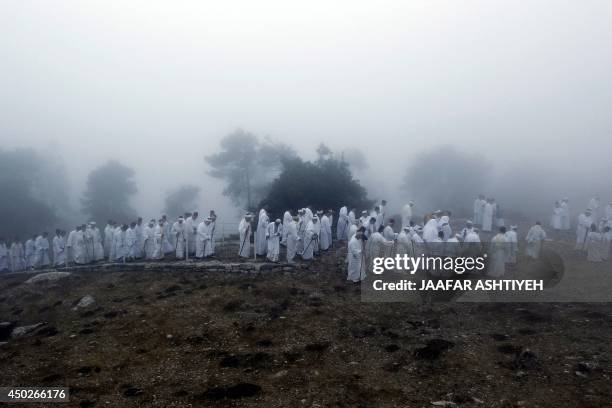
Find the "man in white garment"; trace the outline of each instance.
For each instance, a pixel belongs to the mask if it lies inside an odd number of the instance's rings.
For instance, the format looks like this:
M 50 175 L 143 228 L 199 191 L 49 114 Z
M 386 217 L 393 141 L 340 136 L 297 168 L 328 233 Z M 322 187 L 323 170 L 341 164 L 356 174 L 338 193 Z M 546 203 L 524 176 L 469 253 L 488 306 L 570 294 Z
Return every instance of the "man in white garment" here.
M 66 244 L 65 248 L 66 256 L 66 264 L 69 265 L 72 261 L 74 264 L 74 249 L 73 247 L 74 237 L 78 228 L 80 228 L 78 225 L 77 227 L 69 232 L 66 239 L 65 240 Z
M 604 215 L 607 220 L 608 221 L 607 226 L 610 226 L 612 229 L 612 202 L 611 202 L 607 204 L 604 211 Z
M 104 229 L 104 245 L 103 243 L 104 251 L 104 257 L 108 258 L 110 255 L 110 250 L 112 243 L 112 237 L 114 229 L 114 224 L 112 220 L 108 220 L 106 225 Z M 73 230 L 68 234 L 67 245 L 71 240 L 71 235 L 73 235 Z M 71 254 L 67 254 L 69 255 L 68 260 L 71 261 Z
M 318 232 L 320 229 L 318 223 L 318 217 L 314 217 L 308 224 L 305 231 L 304 244 L 304 250 L 302 254 L 302 259 L 307 260 L 313 259 L 316 245 L 318 247 L 318 238 L 319 240 Z
M 465 241 L 467 234 L 473 230 L 474 226 L 472 221 L 471 220 L 467 220 L 469 221 L 466 221 L 466 226 L 462 229 L 461 234 L 462 240 Z
M 125 232 L 126 257 L 126 262 L 130 261 L 134 261 L 136 259 L 137 251 L 137 245 L 136 222 L 131 222 L 130 226 Z
M 403 255 L 414 256 L 414 248 L 411 237 L 410 231 L 412 227 L 408 226 L 407 227 L 403 227 L 401 232 L 397 235 L 396 244 L 396 254 L 403 256 Z M 389 239 L 386 237 L 385 235 L 385 239 Z
M 366 278 L 365 267 L 363 237 L 362 233 L 358 233 L 349 240 L 348 247 L 348 267 L 347 280 L 357 284 L 359 282 Z
M 23 244 L 21 242 L 19 237 L 15 237 L 11 245 L 10 250 L 11 263 L 12 267 L 12 271 L 21 271 L 26 269 L 25 253 Z
M 388 224 L 384 227 L 382 235 L 388 241 L 393 241 L 397 238 L 397 234 L 394 231 L 395 220 L 391 217 L 388 221 Z
M 587 235 L 591 226 L 594 222 L 590 208 L 586 210 L 586 211 L 578 216 L 577 224 L 576 229 L 576 243 L 575 250 L 584 250 Z
M 566 198 L 563 198 L 560 204 L 562 210 L 561 215 L 561 229 L 565 231 L 569 231 L 571 227 L 570 222 L 570 217 L 569 198 L 565 197 Z
M 86 252 L 85 250 L 86 255 L 87 263 L 93 262 L 94 258 L 94 251 L 93 234 L 91 228 L 91 224 L 82 224 L 82 228 L 84 232 L 84 237 L 86 248 Z
M 482 217 L 482 231 L 487 232 L 491 232 L 493 227 L 493 220 L 495 215 L 494 210 L 495 210 L 494 205 L 491 199 L 487 199 L 485 204 L 483 208 Z
M 239 231 L 239 256 L 243 258 L 249 258 L 251 250 L 251 245 L 250 241 L 252 232 L 252 214 L 248 213 L 240 220 L 238 231 Z
M 443 238 L 445 241 L 449 239 L 453 236 L 452 229 L 450 225 L 450 219 L 448 215 L 443 215 L 440 219 L 438 223 L 438 229 L 444 233 L 444 238 Z
M 99 229 L 94 221 L 91 221 L 90 224 L 91 234 L 93 242 L 93 261 L 97 262 L 104 259 L 104 249 L 102 243 L 102 238 Z
M 538 259 L 540 254 L 543 242 L 547 237 L 545 232 L 542 228 L 539 220 L 535 225 L 530 228 L 526 237 L 526 246 L 525 251 L 526 255 L 534 259 Z
M 294 216 L 291 221 L 283 225 L 283 232 L 286 236 L 287 258 L 287 263 L 295 263 L 294 259 L 297 252 L 297 245 L 300 239 L 297 232 L 297 223 L 299 219 L 297 216 Z
M 77 264 L 81 265 L 87 263 L 86 248 L 85 241 L 84 230 L 83 226 L 77 226 L 77 227 L 72 237 L 71 248 L 73 256 L 73 261 Z M 113 230 L 113 245 L 112 254 L 116 253 L 115 252 L 114 243 L 114 237 L 115 233 Z M 115 259 L 113 258 L 111 261 Z
M 340 207 L 339 214 L 336 232 L 338 242 L 339 241 L 345 241 L 347 237 L 349 222 L 348 210 L 346 206 Z M 353 216 L 354 218 L 354 213 Z
M 188 250 L 190 255 L 195 255 L 197 243 L 197 228 L 198 224 L 197 220 L 198 216 L 198 212 L 194 211 L 190 217 L 186 218 L 185 223 L 187 227 L 188 235 Z
M 53 258 L 55 267 L 62 267 L 66 266 L 66 261 L 65 242 L 62 236 L 62 232 L 60 229 L 56 229 L 56 232 L 52 242 L 53 250 Z
M 597 226 L 593 223 L 587 235 L 585 247 L 587 252 L 587 261 L 592 262 L 602 262 L 603 260 L 602 254 L 603 238 L 602 234 L 598 231 Z
M 386 207 L 387 209 L 387 201 L 385 200 L 381 200 L 381 204 L 379 205 L 379 209 L 378 213 L 380 217 L 379 227 L 381 225 L 383 225 L 384 226 L 387 220 Z
M 362 226 L 367 227 L 369 223 L 370 218 L 366 210 L 363 210 L 359 219 L 359 226 Z
M 50 249 L 50 245 L 48 239 L 48 232 L 44 232 L 37 237 L 35 242 L 36 254 L 36 267 L 41 268 L 46 267 L 50 265 L 50 255 L 49 251 Z
M 128 226 L 125 224 L 121 224 L 115 231 L 114 237 L 115 245 L 115 262 L 120 262 L 125 263 L 127 259 L 129 249 L 126 238 Z
M 375 206 L 374 210 L 370 212 L 370 220 L 374 219 L 374 232 L 376 232 L 380 226 L 382 221 L 382 217 L 379 206 Z
M 36 264 L 36 246 L 35 244 L 36 236 L 33 236 L 25 242 L 25 253 L 26 265 L 28 269 L 34 269 Z
M 266 238 L 267 228 L 269 223 L 269 219 L 266 209 L 262 208 L 259 213 L 258 223 L 257 228 L 255 239 L 255 247 L 256 255 L 261 256 L 265 256 L 267 252 L 267 242 Z
M 206 217 L 198 226 L 197 233 L 198 233 L 197 242 L 197 246 L 196 257 L 201 258 L 206 258 L 211 257 L 213 253 L 212 248 L 213 228 L 214 226 L 210 217 Z
M 593 221 L 593 222 L 597 223 L 599 219 L 600 215 L 600 209 L 601 205 L 600 203 L 600 199 L 598 195 L 595 195 L 589 202 L 587 208 L 591 210 L 591 214 Z
M 283 232 L 283 227 L 280 219 L 276 219 L 274 222 L 270 222 L 267 227 L 266 235 L 267 245 L 267 259 L 272 262 L 278 262 L 280 253 L 280 242 L 281 236 Z
M 154 244 L 152 259 L 158 260 L 162 260 L 164 257 L 164 246 L 163 248 L 164 242 L 164 223 L 161 218 L 153 228 Z
M 554 205 L 551 217 L 551 226 L 553 230 L 558 231 L 562 229 L 562 215 L 563 211 L 561 207 L 561 204 L 557 201 Z
M 298 212 L 297 231 L 299 239 L 297 243 L 296 252 L 298 254 L 302 254 L 304 247 L 303 242 L 304 244 L 305 233 L 307 225 L 305 218 L 305 210 L 301 208 Z
M 432 218 L 428 220 L 424 227 L 423 232 L 423 238 L 425 242 L 431 242 L 435 241 L 438 237 L 438 220 L 434 217 L 432 217 Z
M 492 238 L 489 253 L 487 276 L 494 278 L 500 278 L 504 276 L 505 272 L 505 267 L 506 261 L 509 255 L 509 246 L 506 237 L 506 228 L 502 226 L 499 228 L 499 232 Z
M 349 211 L 348 216 L 348 220 L 349 226 L 355 224 L 356 226 L 357 217 L 356 219 L 357 210 L 354 208 L 353 208 Z M 348 235 L 347 238 L 348 240 Z
M 10 261 L 10 254 L 9 247 L 7 247 L 7 243 L 4 238 L 0 237 L 0 272 L 7 272 L 9 271 Z
M 286 246 L 287 236 L 288 230 L 288 226 L 292 221 L 292 217 L 290 211 L 285 211 L 283 217 L 283 222 L 282 220 L 283 227 L 280 245 L 285 246 Z
M 473 218 L 474 225 L 481 226 L 483 221 L 483 216 L 484 206 L 486 203 L 485 196 L 481 194 L 475 199 L 473 210 L 474 216 L 474 220 Z
M 508 249 L 508 256 L 506 262 L 510 264 L 516 264 L 517 260 L 518 248 L 518 238 L 517 231 L 518 227 L 514 224 L 506 233 L 506 240 L 508 243 L 509 248 Z
M 606 261 L 611 258 L 610 257 L 611 248 L 612 240 L 612 227 L 608 226 L 606 226 L 603 231 L 602 236 L 602 258 L 605 262 Z
M 154 259 L 155 245 L 155 230 L 156 220 L 152 218 L 149 223 L 143 228 L 144 246 L 144 255 L 145 259 Z M 191 234 L 191 228 L 189 225 L 187 228 L 188 235 L 188 239 L 192 239 Z
M 368 240 L 368 249 L 367 254 L 368 266 L 370 271 L 373 265 L 374 258 L 379 257 L 386 257 L 392 255 L 388 252 L 394 244 L 394 240 L 389 240 L 385 239 L 382 233 L 384 232 L 384 226 L 380 226 L 378 231 L 374 232 Z
M 321 251 L 327 251 L 332 244 L 332 231 L 329 217 L 332 215 L 328 212 L 322 216 L 320 222 L 321 227 L 320 246 Z
M 187 253 L 188 233 L 186 225 L 184 222 L 184 219 L 181 215 L 173 225 L 171 231 L 172 236 L 175 243 L 175 255 L 177 259 L 182 259 L 186 257 Z
M 135 259 L 140 259 L 144 257 L 144 250 L 145 240 L 144 231 L 145 225 L 143 225 L 143 221 L 142 217 L 138 217 L 136 223 L 135 231 L 136 237 Z
M 401 215 L 402 217 L 402 230 L 406 227 L 410 226 L 410 221 L 412 221 L 413 213 L 414 202 L 413 201 L 409 201 L 406 205 L 403 206 Z
M 172 242 L 171 225 L 167 218 L 167 214 L 162 214 L 161 218 L 163 233 L 163 237 L 162 246 L 164 254 L 169 254 L 174 252 L 174 246 Z

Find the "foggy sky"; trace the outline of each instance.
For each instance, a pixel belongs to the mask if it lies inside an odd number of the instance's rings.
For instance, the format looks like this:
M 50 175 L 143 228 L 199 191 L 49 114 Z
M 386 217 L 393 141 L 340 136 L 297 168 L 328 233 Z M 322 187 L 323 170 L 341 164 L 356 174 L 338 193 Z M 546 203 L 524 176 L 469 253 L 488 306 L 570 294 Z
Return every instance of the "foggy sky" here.
M 385 196 L 399 204 L 398 189 L 410 159 L 421 151 L 445 144 L 484 155 L 496 164 L 497 173 L 520 162 L 544 170 L 557 181 L 561 177 L 571 183 L 612 174 L 610 155 L 612 148 L 612 3 L 606 0 L 572 1 L 310 1 L 301 3 L 284 1 L 48 1 L 12 0 L 0 2 L 0 145 L 5 148 L 34 147 L 55 151 L 64 157 L 76 207 L 88 173 L 111 157 L 135 169 L 139 193 L 133 205 L 143 214 L 158 215 L 166 191 L 183 182 L 203 187 L 201 210 L 219 209 L 229 201 L 221 197 L 222 183 L 205 175 L 204 155 L 217 152 L 219 139 L 238 127 L 288 143 L 306 158 L 313 158 L 316 146 L 323 140 L 334 150 L 354 146 L 367 151 L 370 167 L 369 180 L 383 180 L 379 186 L 370 189 L 373 196 Z M 611 192 L 598 191 L 607 202 Z M 553 200 L 568 194 L 561 190 Z

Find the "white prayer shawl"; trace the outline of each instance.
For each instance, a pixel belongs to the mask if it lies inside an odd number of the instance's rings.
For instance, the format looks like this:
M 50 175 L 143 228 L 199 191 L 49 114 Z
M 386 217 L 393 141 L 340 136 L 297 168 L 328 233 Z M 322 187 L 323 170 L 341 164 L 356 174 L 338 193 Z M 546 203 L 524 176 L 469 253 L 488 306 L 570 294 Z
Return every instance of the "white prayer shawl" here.
M 412 207 L 408 204 L 407 204 L 403 206 L 402 211 L 402 229 L 410 226 L 410 222 L 412 219 Z
M 374 258 L 387 256 L 387 250 L 393 246 L 394 242 L 386 240 L 381 233 L 376 232 L 368 239 L 368 262 L 371 266 Z
M 292 217 L 290 212 L 289 211 L 285 211 L 283 218 L 282 224 L 283 226 L 283 231 L 281 239 L 281 243 L 282 245 L 286 245 L 286 243 L 288 228 L 286 228 L 292 220 Z
M 55 266 L 65 265 L 66 263 L 65 243 L 63 237 L 56 235 L 53 239 L 53 257 Z
M 352 237 L 348 244 L 348 267 L 347 280 L 354 282 L 358 282 L 366 278 L 365 265 L 363 253 L 363 248 L 362 241 L 357 239 L 356 237 Z
M 146 259 L 154 259 L 155 249 L 155 232 L 154 228 L 147 225 L 143 229 L 143 236 L 145 244 L 144 245 L 144 254 Z M 188 240 L 191 240 L 191 227 L 187 225 L 187 234 Z
M 602 255 L 603 237 L 601 233 L 592 231 L 587 234 L 586 246 L 587 254 L 587 261 L 592 262 L 602 262 L 603 258 Z
M 307 226 L 309 222 L 312 221 L 313 217 L 313 213 L 311 209 L 309 208 L 305 208 L 305 216 L 306 224 Z
M 286 236 L 287 256 L 287 262 L 291 263 L 294 262 L 294 258 L 296 254 L 297 250 L 297 245 L 299 238 L 297 231 L 297 225 L 295 221 L 292 220 L 283 226 L 283 232 Z
M 491 239 L 491 246 L 489 250 L 489 258 L 488 262 L 487 276 L 494 278 L 500 278 L 504 276 L 505 272 L 505 264 L 508 257 L 508 252 L 509 246 L 505 237 L 505 234 L 499 233 Z
M 107 224 L 104 229 L 104 256 L 109 258 L 110 254 L 110 249 L 112 244 L 113 228 L 110 224 Z M 67 241 L 68 244 L 70 241 L 70 236 L 69 234 Z
M 348 233 L 347 238 L 349 240 L 354 237 L 358 229 L 358 228 L 356 224 L 351 224 L 348 229 Z
M 165 221 L 162 225 L 163 231 L 163 235 L 162 246 L 164 254 L 166 254 L 170 253 L 174 251 L 174 246 L 172 240 L 171 227 L 171 223 L 170 225 L 169 221 Z
M 129 228 L 125 231 L 126 257 L 130 259 L 135 259 L 138 252 L 137 247 L 137 243 L 138 241 L 135 228 Z
M 436 219 L 432 217 L 426 224 L 423 230 L 423 240 L 426 242 L 432 242 L 438 238 L 438 223 Z
M 525 248 L 526 255 L 531 257 L 535 259 L 539 258 L 542 242 L 546 238 L 546 234 L 544 230 L 539 225 L 535 225 L 530 228 L 526 237 L 526 250 Z
M 201 222 L 198 226 L 197 231 L 197 238 L 196 257 L 200 258 L 207 257 L 211 256 L 213 253 L 211 239 L 212 241 L 213 226 L 212 222 L 207 225 L 205 222 Z
M 175 252 L 176 258 L 182 259 L 185 258 L 186 253 L 185 251 L 187 247 L 188 237 L 187 228 L 184 222 L 180 224 L 177 220 L 173 225 L 171 231 L 172 236 L 175 243 Z
M 164 258 L 164 250 L 163 246 L 164 236 L 164 230 L 163 226 L 158 223 L 153 228 L 154 242 L 154 246 L 152 258 L 158 260 Z
M 127 231 L 123 231 L 120 227 L 118 230 L 116 229 L 114 234 L 115 250 L 115 261 L 125 262 L 125 261 L 129 254 L 129 248 L 127 244 L 126 235 Z
M 348 207 L 344 206 L 340 208 L 339 213 L 336 232 L 337 240 L 341 241 L 346 239 L 348 231 L 348 226 L 349 218 L 347 212 L 347 208 Z M 354 213 L 353 216 L 354 218 Z
M 320 221 L 320 228 L 321 232 L 320 239 L 320 247 L 322 251 L 328 250 L 332 243 L 332 235 L 331 224 L 329 219 L 327 215 L 323 215 Z
M 357 219 L 355 213 L 351 210 L 348 214 L 348 221 L 350 225 L 356 224 L 355 223 Z
M 412 241 L 408 234 L 403 230 L 398 234 L 397 239 L 396 254 L 403 256 L 403 255 L 414 256 L 414 249 Z
M 388 225 L 384 228 L 383 233 L 383 237 L 388 241 L 394 241 L 396 238 L 396 233 L 395 233 L 390 225 Z
M 509 246 L 508 251 L 508 256 L 506 260 L 507 263 L 511 263 L 513 264 L 517 262 L 518 244 L 518 237 L 516 231 L 510 230 L 506 232 L 505 236 Z
M 482 217 L 482 230 L 486 232 L 491 232 L 492 230 L 493 225 L 494 209 L 494 205 L 490 203 L 486 203 L 483 210 Z
M 575 250 L 583 250 L 585 247 L 585 241 L 589 230 L 593 222 L 593 218 L 583 213 L 578 216 L 576 231 L 576 245 Z
M 280 240 L 283 233 L 283 226 L 279 222 L 278 226 L 274 221 L 268 224 L 266 233 L 267 245 L 267 259 L 273 262 L 278 262 L 280 251 Z
M 9 249 L 7 248 L 5 243 L 0 243 L 0 271 L 5 271 L 9 270 Z
M 250 258 L 251 246 L 250 239 L 252 231 L 251 230 L 251 226 L 249 222 L 248 223 L 244 217 L 240 222 L 238 230 L 239 230 L 239 239 L 240 243 L 239 252 L 239 256 L 245 258 Z
M 188 244 L 188 249 L 190 254 L 195 254 L 196 250 L 197 234 L 197 217 L 195 220 L 192 216 L 187 218 L 184 222 L 187 228 Z
M 266 235 L 267 229 L 269 222 L 269 218 L 265 210 L 261 208 L 259 215 L 258 223 L 255 240 L 255 246 L 256 254 L 261 256 L 265 256 L 267 251 L 267 246 Z
M 554 207 L 553 210 L 551 218 L 551 227 L 555 230 L 561 230 L 562 228 L 562 213 L 563 211 L 561 207 Z
M 36 264 L 36 251 L 35 240 L 33 239 L 28 239 L 25 244 L 25 254 L 26 264 L 28 268 L 34 267 Z
M 304 250 L 302 254 L 302 258 L 306 260 L 313 259 L 315 247 L 317 244 L 317 238 L 316 231 L 314 223 L 311 220 L 306 227 L 304 242 Z
M 49 251 L 50 247 L 48 239 L 41 235 L 36 238 L 35 244 L 36 252 L 36 267 L 44 267 L 50 265 Z

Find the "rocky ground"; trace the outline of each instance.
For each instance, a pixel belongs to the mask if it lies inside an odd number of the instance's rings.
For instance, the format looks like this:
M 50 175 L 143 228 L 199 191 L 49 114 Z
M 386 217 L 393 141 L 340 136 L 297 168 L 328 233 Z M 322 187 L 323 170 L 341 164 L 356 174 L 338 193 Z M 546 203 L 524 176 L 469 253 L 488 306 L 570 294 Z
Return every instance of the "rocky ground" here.
M 612 311 L 611 304 L 516 304 L 494 303 L 461 304 L 361 303 L 360 286 L 346 283 L 344 265 L 335 256 L 326 256 L 302 269 L 247 274 L 168 268 L 149 270 L 133 267 L 117 271 L 98 269 L 78 271 L 56 281 L 25 284 L 32 274 L 7 275 L 0 278 L 0 322 L 11 322 L 11 330 L 0 328 L 0 386 L 70 386 L 71 402 L 61 406 L 110 407 L 262 406 L 268 407 L 612 407 L 611 357 Z M 9 338 L 13 328 L 36 324 L 19 337 Z

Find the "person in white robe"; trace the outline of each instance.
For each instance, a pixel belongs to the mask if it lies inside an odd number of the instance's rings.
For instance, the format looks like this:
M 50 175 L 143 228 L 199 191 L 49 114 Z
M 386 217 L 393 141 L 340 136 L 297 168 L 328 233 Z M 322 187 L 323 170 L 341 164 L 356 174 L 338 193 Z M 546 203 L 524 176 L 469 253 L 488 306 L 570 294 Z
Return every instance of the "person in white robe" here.
M 586 238 L 588 233 L 591 226 L 594 222 L 590 208 L 586 210 L 586 211 L 578 216 L 577 224 L 576 229 L 576 243 L 575 250 L 584 250 L 585 248 Z
M 611 258 L 610 257 L 612 238 L 612 227 L 608 226 L 606 226 L 603 231 L 602 236 L 602 259 L 606 261 Z
M 561 204 L 557 201 L 554 205 L 551 218 L 551 227 L 556 231 L 558 231 L 562 229 L 562 217 L 563 211 L 561 207 Z
M 285 246 L 286 246 L 287 237 L 288 229 L 290 229 L 286 227 L 292 222 L 293 218 L 290 212 L 289 211 L 285 211 L 283 217 L 282 225 L 283 225 L 282 235 L 281 238 L 280 245 Z
M 65 246 L 66 257 L 66 261 L 67 267 L 71 262 L 74 263 L 74 247 L 73 249 L 74 236 L 77 230 L 81 226 L 77 226 L 77 227 L 69 232 L 65 240 L 66 245 Z
M 331 225 L 329 217 L 331 214 L 327 213 L 322 216 L 320 222 L 321 233 L 320 238 L 320 249 L 323 251 L 327 251 L 332 244 L 332 232 Z
M 347 238 L 349 225 L 349 221 L 348 210 L 346 206 L 340 207 L 336 231 L 337 241 L 345 241 Z M 354 219 L 354 213 L 353 216 Z
M 348 267 L 347 280 L 356 283 L 362 281 L 366 276 L 365 267 L 363 237 L 362 233 L 357 233 L 348 241 Z
M 272 262 L 278 262 L 280 253 L 280 241 L 283 231 L 283 227 L 280 219 L 276 219 L 274 222 L 270 222 L 267 227 L 266 235 L 267 245 L 267 259 Z
M 71 251 L 73 257 L 72 261 L 77 264 L 83 264 L 87 263 L 86 249 L 84 233 L 84 230 L 82 226 L 77 226 L 70 243 Z M 114 234 L 115 236 L 115 231 L 113 231 L 113 246 L 115 241 Z M 115 248 L 113 248 L 111 252 L 114 257 Z M 115 259 L 110 259 L 111 262 Z
M 599 196 L 597 195 L 590 199 L 588 206 L 586 207 L 591 211 L 591 215 L 594 223 L 597 223 L 599 219 L 600 215 L 600 209 L 601 205 Z
M 211 217 L 206 217 L 198 226 L 197 231 L 198 235 L 197 237 L 196 258 L 207 258 L 213 255 L 212 248 L 212 243 L 213 225 Z
M 425 242 L 432 242 L 438 238 L 438 220 L 434 217 L 432 217 L 432 218 L 428 220 L 424 227 L 423 232 L 423 238 Z
M 114 235 L 115 253 L 115 257 L 114 261 L 124 263 L 126 262 L 129 254 L 129 247 L 127 241 L 127 232 L 128 226 L 125 224 L 119 226 L 115 230 Z
M 569 198 L 565 197 L 566 198 L 562 199 L 560 204 L 561 210 L 561 229 L 565 231 L 567 231 L 571 229 L 570 221 L 570 217 Z
M 607 226 L 610 226 L 612 229 L 612 202 L 611 202 L 607 204 L 604 210 L 604 216 L 608 221 Z
M 518 248 L 518 238 L 517 231 L 518 227 L 514 224 L 506 233 L 506 240 L 508 243 L 508 256 L 506 262 L 510 264 L 516 264 L 517 260 Z
M 294 216 L 291 221 L 286 224 L 287 225 L 283 224 L 283 232 L 286 237 L 287 259 L 287 263 L 295 263 L 294 259 L 297 252 L 297 244 L 300 239 L 297 232 L 297 223 L 299 218 L 296 216 Z
M 90 222 L 91 230 L 91 234 L 93 241 L 93 262 L 97 262 L 104 259 L 104 249 L 102 243 L 102 239 L 99 228 L 98 228 L 96 222 Z
M 136 259 L 137 251 L 137 243 L 136 226 L 136 222 L 131 222 L 130 225 L 125 232 L 125 240 L 126 252 L 125 259 L 126 257 L 126 262 L 130 261 L 134 261 Z
M 186 218 L 185 223 L 187 227 L 188 235 L 188 249 L 190 255 L 195 255 L 196 251 L 197 241 L 197 230 L 198 224 L 197 219 L 199 214 L 195 210 L 190 217 Z
M 494 200 L 496 199 L 492 199 L 492 200 L 494 207 L 494 217 L 495 223 L 494 221 L 494 226 L 499 227 L 505 226 L 505 221 L 502 210 L 501 206 Z
M 397 234 L 396 243 L 396 254 L 401 256 L 405 255 L 410 256 L 414 256 L 414 248 L 412 240 L 410 234 L 410 226 L 406 227 L 403 227 L 401 233 Z
M 370 217 L 366 225 L 365 236 L 365 238 L 369 240 L 370 237 L 378 230 L 376 218 L 374 217 Z
M 307 260 L 313 259 L 315 250 L 315 246 L 318 246 L 318 241 L 319 237 L 317 233 L 319 230 L 318 217 L 313 217 L 312 221 L 309 222 L 307 226 L 305 231 L 304 244 L 304 250 L 302 253 L 302 259 Z
M 531 227 L 527 234 L 526 239 L 526 246 L 525 251 L 526 255 L 534 259 L 539 259 L 543 241 L 545 240 L 547 236 L 546 233 L 541 226 L 541 222 L 536 222 L 536 224 Z
M 36 246 L 35 244 L 36 236 L 33 236 L 33 237 L 27 240 L 25 244 L 25 254 L 26 264 L 27 268 L 32 269 L 35 267 L 36 263 Z
M 301 239 L 297 241 L 296 254 L 300 254 L 304 251 L 303 241 L 305 236 L 305 232 L 307 225 L 305 218 L 305 210 L 301 208 L 298 212 L 298 216 L 297 227 L 298 237 Z
M 313 246 L 313 250 L 315 255 L 319 255 L 318 254 L 320 250 L 321 230 L 321 223 L 319 214 L 312 217 L 313 224 L 315 236 L 316 237 L 312 246 Z
M 353 225 L 354 223 L 356 226 L 357 218 L 356 219 L 357 210 L 354 208 L 353 208 L 349 211 L 348 215 L 348 219 L 349 225 Z
M 482 195 L 482 194 L 478 196 L 474 202 L 473 211 L 474 217 L 473 221 L 474 225 L 481 226 L 482 226 L 483 218 L 484 204 L 485 206 L 486 202 L 484 195 Z
M 494 210 L 494 206 L 491 199 L 487 199 L 487 200 L 483 208 L 482 217 L 482 231 L 487 232 L 491 232 L 493 227 Z
M 164 254 L 169 254 L 174 252 L 174 246 L 172 243 L 171 226 L 167 218 L 167 214 L 162 214 L 161 219 L 161 223 L 163 231 L 162 245 L 162 249 Z
M 263 207 L 259 213 L 257 228 L 255 238 L 255 247 L 256 255 L 261 256 L 265 256 L 267 251 L 267 242 L 266 237 L 267 229 L 269 222 L 269 217 L 265 209 Z
M 374 258 L 381 257 L 386 257 L 391 256 L 390 251 L 394 244 L 394 240 L 386 240 L 382 233 L 384 230 L 384 226 L 380 226 L 378 231 L 374 232 L 368 240 L 367 250 L 367 254 L 368 270 L 372 270 Z
M 135 259 L 139 259 L 143 258 L 144 254 L 144 248 L 145 242 L 144 229 L 145 225 L 143 225 L 143 221 L 142 217 L 138 217 L 136 223 L 135 230 L 136 238 Z
M 239 231 L 239 250 L 238 255 L 243 258 L 249 258 L 251 251 L 251 241 L 250 243 L 252 232 L 252 214 L 248 213 L 240 220 L 238 231 Z
M 143 229 L 144 245 L 144 253 L 145 259 L 154 259 L 155 249 L 155 228 L 156 220 L 152 219 Z M 191 226 L 187 223 L 187 232 L 188 240 L 192 240 L 192 236 Z
M 500 227 L 498 233 L 492 238 L 489 253 L 487 276 L 494 278 L 502 278 L 505 274 L 505 265 L 509 255 L 509 246 L 506 237 L 506 227 Z
M 9 249 L 5 240 L 5 239 L 0 237 L 0 272 L 5 272 L 9 271 L 10 261 L 10 254 Z
M 37 237 L 35 242 L 36 254 L 36 267 L 43 268 L 49 266 L 51 262 L 50 259 L 50 245 L 48 239 L 48 232 L 44 232 Z
M 414 202 L 413 201 L 409 201 L 406 205 L 403 206 L 401 214 L 402 220 L 402 229 L 409 226 L 411 221 L 412 221 L 413 213 Z
M 395 220 L 393 218 L 389 219 L 388 224 L 384 227 L 382 235 L 388 241 L 393 241 L 397 239 L 397 235 L 394 231 Z
M 152 257 L 152 259 L 159 260 L 163 259 L 165 254 L 164 249 L 164 226 L 163 221 L 161 218 L 153 228 L 154 246 Z
M 26 265 L 24 247 L 19 238 L 20 237 L 15 237 L 10 247 L 10 255 L 11 269 L 13 272 L 20 271 L 26 269 Z
M 114 223 L 112 220 L 108 220 L 107 224 L 104 229 L 104 257 L 108 258 L 110 255 L 110 251 L 112 244 L 112 238 L 114 230 Z M 67 243 L 71 241 L 71 239 L 70 234 L 72 234 L 72 230 L 71 232 L 68 237 L 67 242 Z M 69 259 L 70 261 L 70 257 L 69 255 Z
M 597 226 L 593 223 L 587 235 L 586 241 L 587 261 L 592 262 L 603 262 L 602 252 L 603 242 L 603 237 L 601 233 L 597 230 Z
M 56 233 L 52 241 L 54 266 L 59 267 L 66 266 L 66 250 L 64 238 L 62 236 L 62 231 L 56 228 Z
M 94 258 L 94 241 L 92 228 L 90 223 L 86 224 L 88 225 L 83 225 L 84 236 L 86 248 L 85 254 L 86 252 L 87 263 L 93 262 Z
M 175 245 L 175 255 L 177 259 L 182 259 L 187 256 L 188 234 L 187 227 L 182 216 L 180 216 L 177 221 L 173 225 L 171 231 Z
M 366 210 L 363 210 L 359 219 L 359 226 L 362 226 L 367 227 L 369 223 L 370 218 Z
M 445 241 L 453 237 L 453 234 L 452 229 L 450 225 L 450 220 L 449 216 L 445 215 L 440 218 L 439 224 L 438 222 L 439 228 L 439 230 L 443 232 L 444 234 L 444 238 L 443 238 Z

